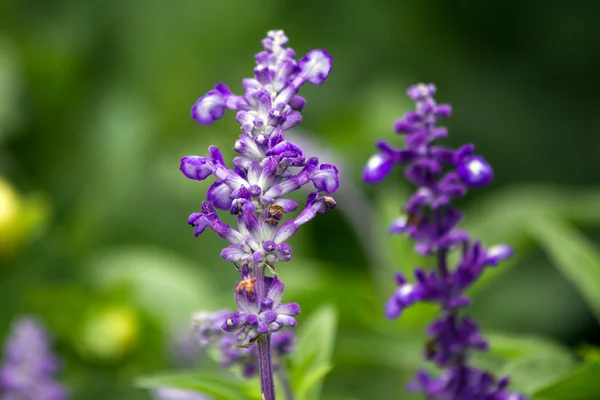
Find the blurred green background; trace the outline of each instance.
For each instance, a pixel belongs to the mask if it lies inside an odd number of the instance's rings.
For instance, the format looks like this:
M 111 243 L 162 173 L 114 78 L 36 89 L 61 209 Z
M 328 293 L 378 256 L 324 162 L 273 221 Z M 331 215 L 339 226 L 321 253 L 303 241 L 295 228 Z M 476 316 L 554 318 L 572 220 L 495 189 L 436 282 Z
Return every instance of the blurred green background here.
M 216 144 L 228 154 L 240 130 L 231 112 L 212 127 L 199 126 L 189 117 L 189 108 L 218 81 L 240 93 L 242 77 L 251 76 L 260 41 L 269 29 L 284 29 L 299 57 L 314 48 L 326 48 L 334 59 L 333 70 L 325 85 L 301 90 L 308 101 L 296 137 L 344 168 L 337 210 L 314 220 L 292 239 L 294 259 L 279 268 L 288 300 L 302 303 L 304 317 L 323 304 L 332 304 L 340 316 L 332 370 L 323 386 L 324 399 L 373 399 L 406 398 L 404 386 L 419 366 L 426 322 L 433 316 L 432 308 L 416 307 L 398 322 L 383 319 L 382 304 L 394 289 L 392 272 L 430 263 L 414 256 L 406 240 L 386 236 L 387 226 L 411 192 L 398 170 L 376 189 L 360 183 L 361 170 L 379 137 L 401 144 L 391 131 L 392 122 L 411 107 L 404 90 L 414 82 L 436 82 L 439 102 L 452 102 L 455 114 L 448 122 L 450 147 L 472 141 L 495 168 L 495 185 L 469 195 L 461 205 L 467 214 L 465 225 L 489 245 L 506 241 L 518 250 L 513 260 L 492 271 L 473 289 L 474 303 L 469 310 L 499 350 L 477 361 L 493 370 L 513 374 L 515 388 L 532 392 L 572 367 L 586 345 L 600 345 L 600 258 L 597 245 L 600 238 L 600 119 L 598 95 L 600 63 L 599 2 L 435 1 L 201 1 L 0 0 L 0 338 L 5 336 L 11 320 L 24 313 L 39 313 L 53 333 L 66 367 L 61 377 L 75 399 L 146 399 L 149 395 L 131 384 L 136 376 L 192 364 L 194 351 L 185 351 L 190 312 L 234 305 L 231 287 L 237 276 L 233 268 L 218 257 L 223 244 L 211 231 L 195 239 L 185 219 L 198 209 L 209 184 L 189 181 L 177 170 L 181 156 L 205 154 L 208 144 Z

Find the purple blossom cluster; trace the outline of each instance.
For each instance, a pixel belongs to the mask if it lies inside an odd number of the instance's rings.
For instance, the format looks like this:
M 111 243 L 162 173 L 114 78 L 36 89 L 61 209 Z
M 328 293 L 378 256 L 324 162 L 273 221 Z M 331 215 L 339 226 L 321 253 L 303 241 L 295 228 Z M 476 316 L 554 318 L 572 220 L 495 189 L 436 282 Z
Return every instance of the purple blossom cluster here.
M 234 333 L 237 346 L 246 346 L 259 342 L 259 366 L 264 397 L 268 400 L 274 398 L 270 347 L 271 334 L 285 327 L 295 326 L 300 307 L 295 303 L 281 303 L 284 286 L 277 277 L 265 277 L 265 269 L 275 273 L 276 262 L 285 262 L 291 259 L 292 247 L 286 242 L 303 224 L 335 207 L 336 203 L 329 195 L 339 187 L 337 167 L 329 164 L 320 164 L 316 157 L 308 158 L 300 147 L 285 138 L 284 133 L 302 120 L 300 112 L 307 102 L 297 92 L 306 83 L 321 85 L 330 73 L 332 59 L 325 50 L 313 50 L 297 61 L 294 51 L 286 46 L 288 40 L 283 31 L 273 30 L 262 42 L 264 50 L 255 55 L 254 78 L 243 79 L 244 96 L 234 95 L 225 84 L 218 84 L 192 107 L 192 117 L 200 124 L 209 125 L 222 117 L 226 108 L 237 111 L 236 120 L 241 124 L 241 133 L 233 148 L 238 155 L 232 160 L 233 168 L 227 165 L 220 150 L 215 146 L 209 147 L 207 156 L 187 156 L 182 159 L 180 169 L 187 178 L 201 181 L 212 175 L 215 179 L 199 212 L 191 215 L 188 220 L 198 237 L 208 226 L 230 244 L 221 251 L 221 258 L 234 264 L 242 277 L 235 287 L 235 294 L 238 310 L 222 319 L 222 326 L 225 331 Z M 309 194 L 304 209 L 294 217 L 284 222 L 285 215 L 298 209 L 298 203 L 287 196 L 311 182 L 315 190 Z M 216 209 L 226 210 L 237 219 L 237 228 L 233 227 L 222 221 Z
M 439 303 L 442 315 L 430 325 L 427 331 L 429 338 L 424 356 L 444 371 L 438 378 L 422 370 L 418 373 L 416 381 L 409 385 L 410 390 L 424 392 L 429 400 L 524 400 L 523 396 L 507 391 L 508 378 L 496 379 L 489 373 L 470 366 L 468 355 L 471 350 L 486 350 L 489 344 L 482 336 L 476 323 L 460 311 L 471 302 L 464 293 L 481 275 L 487 267 L 493 267 L 513 254 L 511 248 L 503 244 L 487 248 L 480 242 L 472 239 L 468 233 L 457 228 L 463 215 L 452 205 L 452 200 L 464 196 L 468 189 L 482 187 L 492 182 L 493 170 L 483 157 L 474 154 L 474 145 L 467 145 L 454 149 L 438 146 L 437 141 L 447 136 L 447 129 L 438 125 L 438 120 L 451 116 L 451 105 L 437 104 L 433 98 L 436 90 L 434 85 L 418 84 L 408 89 L 407 94 L 416 104 L 416 108 L 394 123 L 394 131 L 406 137 L 404 148 L 396 148 L 383 141 L 377 143 L 378 153 L 371 157 L 364 170 L 363 179 L 370 184 L 380 183 L 391 171 L 394 165 L 404 165 L 406 178 L 418 188 L 403 209 L 405 213 L 391 224 L 390 232 L 394 234 L 404 233 L 415 242 L 415 251 L 422 255 L 437 257 L 437 268 L 429 271 L 421 268 L 415 268 L 413 283 L 400 273 L 396 277 L 397 289 L 384 308 L 388 318 L 397 319 L 404 309 L 417 302 Z M 449 264 L 449 254 L 455 251 L 460 252 L 460 258 L 453 269 Z
M 226 368 L 231 368 L 240 367 L 244 377 L 249 378 L 257 374 L 258 368 L 258 355 L 256 346 L 236 346 L 237 340 L 236 335 L 223 329 L 223 320 L 228 318 L 231 313 L 229 310 L 221 310 L 213 312 L 197 312 L 192 318 L 192 326 L 201 348 L 214 349 L 218 350 L 219 360 L 222 366 Z M 296 342 L 294 333 L 290 331 L 277 331 L 271 335 L 271 341 L 270 343 L 274 370 L 277 370 L 285 357 L 295 350 Z
M 4 359 L 0 371 L 0 400 L 62 400 L 67 398 L 64 388 L 55 380 L 55 374 L 59 371 L 60 365 L 59 361 L 51 352 L 49 338 L 44 328 L 39 321 L 30 317 L 19 319 L 13 326 L 10 335 L 6 342 L 4 350 Z

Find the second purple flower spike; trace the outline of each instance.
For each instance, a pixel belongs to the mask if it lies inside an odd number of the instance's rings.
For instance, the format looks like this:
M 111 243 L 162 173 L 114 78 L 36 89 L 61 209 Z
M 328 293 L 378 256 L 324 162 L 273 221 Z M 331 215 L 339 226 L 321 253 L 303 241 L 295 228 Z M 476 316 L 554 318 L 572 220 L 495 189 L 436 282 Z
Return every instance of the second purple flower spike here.
M 406 178 L 418 188 L 404 208 L 405 213 L 391 225 L 390 232 L 407 234 L 415 243 L 415 252 L 424 255 L 431 255 L 437 257 L 437 268 L 427 271 L 421 268 L 415 268 L 413 284 L 401 274 L 396 275 L 397 289 L 385 305 L 385 313 L 390 320 L 400 317 L 404 309 L 417 302 L 430 302 L 439 304 L 442 315 L 431 324 L 427 332 L 429 338 L 424 357 L 443 370 L 442 376 L 433 376 L 423 371 L 418 373 L 416 381 L 410 384 L 409 389 L 425 393 L 428 400 L 524 400 L 523 396 L 507 391 L 508 378 L 495 379 L 492 375 L 469 365 L 469 351 L 486 350 L 489 344 L 482 336 L 475 322 L 464 314 L 463 309 L 470 303 L 464 292 L 481 276 L 486 267 L 492 267 L 513 254 L 510 247 L 501 245 L 485 248 L 479 241 L 471 239 L 468 233 L 457 228 L 463 215 L 451 204 L 453 200 L 466 194 L 468 189 L 481 187 L 491 183 L 493 176 L 492 167 L 480 156 L 474 155 L 474 146 L 466 145 L 456 150 L 438 146 L 437 141 L 447 136 L 447 128 L 436 125 L 439 119 L 451 116 L 451 107 L 446 104 L 437 104 L 433 98 L 436 90 L 434 85 L 417 84 L 406 92 L 415 103 L 416 108 L 394 123 L 394 130 L 405 137 L 405 147 L 396 148 L 383 141 L 377 143 L 379 152 L 370 158 L 364 170 L 363 179 L 370 184 L 380 183 L 391 171 L 394 165 L 404 165 Z M 461 257 L 454 269 L 449 264 L 449 253 L 459 250 Z
M 236 120 L 240 123 L 242 132 L 232 148 L 240 155 L 232 160 L 233 167 L 227 166 L 219 149 L 215 146 L 209 147 L 207 156 L 187 156 L 182 159 L 180 169 L 185 176 L 194 180 L 203 180 L 212 175 L 217 179 L 208 190 L 200 212 L 192 214 L 188 220 L 198 237 L 208 226 L 230 244 L 221 251 L 221 257 L 235 265 L 241 276 L 234 288 L 238 311 L 225 317 L 221 324 L 225 331 L 235 333 L 237 345 L 247 347 L 258 343 L 258 363 L 264 400 L 275 399 L 271 353 L 271 334 L 285 327 L 294 327 L 301 307 L 296 303 L 282 303 L 284 284 L 276 277 L 265 276 L 265 269 L 275 273 L 276 263 L 290 261 L 293 248 L 286 242 L 303 224 L 335 207 L 335 201 L 329 195 L 339 187 L 337 167 L 329 164 L 320 164 L 317 158 L 307 158 L 300 147 L 285 138 L 284 133 L 302 120 L 300 112 L 307 102 L 297 93 L 305 83 L 322 84 L 331 71 L 331 58 L 325 50 L 313 50 L 299 60 L 295 60 L 295 52 L 286 46 L 288 40 L 283 31 L 270 31 L 262 42 L 264 50 L 257 54 L 254 77 L 243 80 L 244 96 L 234 95 L 224 84 L 218 84 L 192 107 L 192 117 L 200 124 L 209 125 L 222 117 L 226 109 L 237 111 Z M 297 202 L 287 197 L 291 193 L 311 183 L 315 190 L 308 197 L 304 209 L 294 217 L 284 222 L 285 216 L 298 208 Z M 216 209 L 227 210 L 237 218 L 237 229 L 219 219 Z

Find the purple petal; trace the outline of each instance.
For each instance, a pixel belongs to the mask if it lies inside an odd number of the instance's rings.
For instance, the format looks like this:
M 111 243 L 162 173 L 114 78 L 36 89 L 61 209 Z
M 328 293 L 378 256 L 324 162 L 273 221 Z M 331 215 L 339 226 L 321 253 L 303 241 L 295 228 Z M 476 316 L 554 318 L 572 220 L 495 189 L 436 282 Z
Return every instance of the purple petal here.
M 451 105 L 447 104 L 438 104 L 435 110 L 434 115 L 441 118 L 446 118 L 450 117 L 452 113 L 452 109 Z
M 244 321 L 244 314 L 236 312 L 228 316 L 226 320 L 224 321 L 222 325 L 222 329 L 227 332 L 231 332 L 236 330 L 238 329 L 243 325 Z
M 307 81 L 316 85 L 320 85 L 323 83 L 330 73 L 332 65 L 332 57 L 324 50 L 312 50 L 303 58 L 298 63 L 299 70 L 298 75 L 305 81 Z
M 463 159 L 457 166 L 457 173 L 465 184 L 471 188 L 480 188 L 490 183 L 493 178 L 493 171 L 490 165 L 480 156 L 471 156 Z
M 190 179 L 199 180 L 204 180 L 213 173 L 212 167 L 206 163 L 211 161 L 207 157 L 193 156 L 187 156 L 182 158 L 180 166 L 180 170 L 184 175 Z
M 231 188 L 222 182 L 214 182 L 210 187 L 207 192 L 207 200 L 211 202 L 214 206 L 220 209 L 226 210 L 230 209 L 232 201 L 231 195 L 232 191 Z
M 294 200 L 290 199 L 280 198 L 273 203 L 273 205 L 278 205 L 282 207 L 283 207 L 285 213 L 287 213 L 292 212 L 296 210 L 298 206 L 298 203 Z
M 291 316 L 295 316 L 299 314 L 300 312 L 300 305 L 297 303 L 284 303 L 286 304 L 281 304 L 274 310 L 279 314 L 283 314 Z
M 330 194 L 336 191 L 339 187 L 338 172 L 337 168 L 335 166 L 327 164 L 322 164 L 319 170 L 315 170 L 309 175 L 315 187 L 318 190 L 324 191 L 325 193 Z
M 286 116 L 285 122 L 281 126 L 283 130 L 287 130 L 297 125 L 302 121 L 302 117 L 300 113 L 298 112 L 292 112 Z
M 273 311 L 267 311 L 261 314 L 261 319 L 262 317 L 263 321 L 269 324 L 275 321 L 276 320 L 278 315 L 277 312 Z
M 265 334 L 269 332 L 269 327 L 267 323 L 262 321 L 261 320 L 258 324 L 257 329 L 258 333 L 261 334 Z
M 382 181 L 390 172 L 392 168 L 393 163 L 390 157 L 387 154 L 379 153 L 372 156 L 368 161 L 363 171 L 363 179 L 366 183 L 371 184 L 376 184 Z
M 306 100 L 302 97 L 298 95 L 292 96 L 288 103 L 293 110 L 301 111 L 304 107 L 306 104 Z
M 514 252 L 510 246 L 503 244 L 499 244 L 501 245 L 496 245 L 491 247 L 487 249 L 486 254 L 486 259 L 485 263 L 488 265 L 496 265 L 500 262 L 512 256 Z
M 392 296 L 387 302 L 385 306 L 385 314 L 388 319 L 394 319 L 398 318 L 401 314 L 403 310 L 402 306 L 400 305 L 395 296 Z
M 284 284 L 279 280 L 277 275 L 270 280 L 270 285 L 268 289 L 266 297 L 267 297 L 273 300 L 273 305 L 276 309 L 280 303 L 283 296 L 284 288 Z
M 279 228 L 274 237 L 273 241 L 278 244 L 284 242 L 292 236 L 293 236 L 298 229 L 298 226 L 294 223 L 295 222 L 291 220 L 286 222 Z
M 401 216 L 397 218 L 396 218 L 389 228 L 389 233 L 392 234 L 399 234 L 405 232 L 408 228 L 408 218 L 405 216 Z
M 393 130 L 397 133 L 401 133 L 406 134 L 414 132 L 414 131 L 419 129 L 418 127 L 413 124 L 415 123 L 410 122 L 403 118 L 402 118 L 395 121 L 393 126 Z
M 247 252 L 246 252 L 236 245 L 230 245 L 221 251 L 220 256 L 224 259 L 229 262 L 236 263 L 248 260 L 249 256 Z
M 283 326 L 292 327 L 296 326 L 297 323 L 295 318 L 291 316 L 279 314 L 276 323 Z
M 194 105 L 191 110 L 191 115 L 199 124 L 206 125 L 210 125 L 223 116 L 225 108 L 225 100 L 224 93 L 218 89 L 224 90 L 222 89 L 227 87 L 223 85 L 218 88 L 215 85 L 215 89 L 210 91 L 204 96 L 199 99 Z

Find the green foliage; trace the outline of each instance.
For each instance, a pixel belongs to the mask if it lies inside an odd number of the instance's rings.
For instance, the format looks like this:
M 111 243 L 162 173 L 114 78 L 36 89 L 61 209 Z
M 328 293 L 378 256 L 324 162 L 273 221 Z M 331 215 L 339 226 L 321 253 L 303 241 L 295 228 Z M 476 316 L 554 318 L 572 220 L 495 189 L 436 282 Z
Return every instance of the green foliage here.
M 331 359 L 333 354 L 337 332 L 337 316 L 333 308 L 329 306 L 324 306 L 311 314 L 303 323 L 299 331 L 297 349 L 291 357 L 291 364 L 290 380 L 298 400 L 319 400 L 323 380 L 325 376 L 333 367 Z
M 534 398 L 546 400 L 595 400 L 600 398 L 600 380 L 597 378 L 600 377 L 600 362 L 595 361 L 588 364 L 539 390 L 534 393 Z
M 580 292 L 600 321 L 600 253 L 590 241 L 566 223 L 550 216 L 532 217 L 529 221 L 531 234 L 538 241 L 555 265 L 561 272 Z
M 243 381 L 232 375 L 223 372 L 219 374 L 199 371 L 195 372 L 188 372 L 159 375 L 137 379 L 135 383 L 137 387 L 145 389 L 170 388 L 175 388 L 185 390 L 194 391 L 212 396 L 217 400 L 260 400 L 260 390 L 255 387 L 252 383 Z
M 210 277 L 199 265 L 191 265 L 187 260 L 183 260 L 176 255 L 155 248 L 141 247 L 129 247 L 104 252 L 91 261 L 90 269 L 95 272 L 91 281 L 100 288 L 122 287 L 127 289 L 133 303 L 146 310 L 162 320 L 166 328 L 175 329 L 188 324 L 191 313 L 200 309 L 214 309 L 218 300 Z

